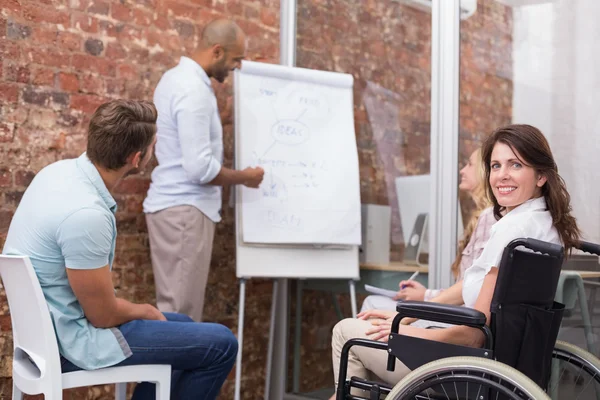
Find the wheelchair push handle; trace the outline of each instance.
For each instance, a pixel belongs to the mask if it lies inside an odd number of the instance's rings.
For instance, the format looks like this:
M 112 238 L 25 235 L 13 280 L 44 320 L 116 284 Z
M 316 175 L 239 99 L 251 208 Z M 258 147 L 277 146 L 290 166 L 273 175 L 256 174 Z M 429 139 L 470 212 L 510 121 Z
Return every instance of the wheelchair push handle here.
M 576 248 L 584 252 L 600 256 L 600 245 L 594 243 L 582 241 L 580 241 L 578 246 L 576 246 Z
M 522 246 L 534 251 L 539 252 L 543 254 L 547 254 L 553 257 L 560 258 L 564 258 L 564 250 L 562 246 L 557 244 L 546 242 L 531 238 L 519 238 L 511 241 L 506 247 L 512 250 L 517 247 Z

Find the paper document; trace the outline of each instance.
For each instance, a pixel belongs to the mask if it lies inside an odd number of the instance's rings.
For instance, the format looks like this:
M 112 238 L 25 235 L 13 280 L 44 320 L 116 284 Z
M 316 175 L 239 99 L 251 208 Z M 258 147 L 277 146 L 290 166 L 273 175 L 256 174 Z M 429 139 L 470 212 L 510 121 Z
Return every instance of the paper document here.
M 371 293 L 388 297 L 392 298 L 392 299 L 396 296 L 397 292 L 393 290 L 390 290 L 377 287 L 365 284 L 364 286 L 366 291 L 370 293 Z

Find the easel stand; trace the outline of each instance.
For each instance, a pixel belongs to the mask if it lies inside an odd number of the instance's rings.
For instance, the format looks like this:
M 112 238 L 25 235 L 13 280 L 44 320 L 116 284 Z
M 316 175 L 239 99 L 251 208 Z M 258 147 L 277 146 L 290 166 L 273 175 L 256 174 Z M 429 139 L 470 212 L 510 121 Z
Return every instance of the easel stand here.
M 286 361 L 287 337 L 287 317 L 288 307 L 287 290 L 279 290 L 283 285 L 287 289 L 287 278 L 274 279 L 272 297 L 267 356 L 264 400 L 281 399 L 285 391 L 287 365 Z M 247 277 L 239 279 L 240 287 L 238 325 L 238 337 L 239 347 L 236 363 L 235 388 L 234 400 L 241 400 L 241 380 L 245 305 L 246 285 Z M 353 318 L 357 314 L 355 286 L 355 280 L 348 280 Z M 300 329 L 301 320 L 296 319 L 296 330 Z M 295 346 L 301 346 L 297 339 Z M 298 303 L 296 307 L 302 307 Z M 277 348 L 274 347 L 277 341 Z M 276 336 L 278 340 L 274 341 Z

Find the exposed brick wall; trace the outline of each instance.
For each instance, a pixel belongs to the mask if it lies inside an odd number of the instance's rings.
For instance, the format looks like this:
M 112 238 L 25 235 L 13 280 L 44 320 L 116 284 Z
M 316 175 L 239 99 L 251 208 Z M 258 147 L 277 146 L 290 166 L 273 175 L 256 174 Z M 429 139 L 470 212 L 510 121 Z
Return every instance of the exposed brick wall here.
M 275 0 L 259 1 L 219 0 L 0 0 L 0 248 L 4 241 L 12 215 L 26 187 L 41 168 L 56 160 L 78 156 L 85 148 L 85 134 L 90 115 L 99 104 L 111 98 L 151 99 L 154 88 L 162 73 L 177 63 L 180 57 L 194 48 L 203 24 L 219 16 L 230 16 L 237 20 L 249 35 L 249 59 L 277 62 L 279 46 L 279 2 Z M 114 283 L 119 295 L 133 301 L 154 302 L 155 298 L 145 222 L 141 207 L 149 182 L 149 172 L 128 178 L 114 191 L 119 209 L 117 216 L 119 234 L 114 269 Z M 218 228 L 207 299 L 206 317 L 236 329 L 238 291 L 235 276 L 233 222 L 231 210 L 226 208 L 223 222 Z M 248 362 L 246 372 L 257 371 L 244 376 L 244 392 L 262 392 L 261 362 L 250 368 L 253 359 L 261 359 L 268 332 L 248 322 L 248 332 L 264 332 L 247 335 L 244 357 Z M 3 297 L 0 304 L 0 398 L 9 397 L 12 343 L 7 305 Z M 249 286 L 248 321 L 268 320 L 270 282 L 252 282 Z M 233 144 L 230 84 L 215 84 L 224 125 L 226 163 L 231 164 Z M 107 387 L 75 391 L 65 398 L 107 398 Z M 232 398 L 233 384 L 231 379 L 224 389 L 223 398 Z
M 279 0 L 244 1 L 240 0 L 0 0 L 0 243 L 2 247 L 12 214 L 28 184 L 43 166 L 60 159 L 78 156 L 85 148 L 85 130 L 93 109 L 108 98 L 150 99 L 160 75 L 194 47 L 202 24 L 218 16 L 232 16 L 242 25 L 250 39 L 249 59 L 270 62 L 278 62 L 279 36 Z M 393 176 L 429 171 L 430 15 L 394 3 L 355 0 L 303 1 L 299 1 L 298 44 L 298 66 L 349 72 L 356 77 L 355 114 L 361 173 L 361 194 L 363 202 L 396 205 Z M 511 119 L 511 14 L 494 2 L 481 3 L 477 15 L 463 23 L 461 109 L 462 153 L 470 151 L 480 134 Z M 154 292 L 146 229 L 141 207 L 150 175 L 129 176 L 114 193 L 119 205 L 117 254 L 113 281 L 121 296 L 134 301 L 154 302 Z M 238 288 L 235 276 L 233 210 L 224 206 L 223 222 L 218 225 L 207 294 L 206 318 L 237 329 Z M 271 292 L 270 280 L 250 280 L 247 289 L 243 389 L 244 399 L 262 399 Z M 329 342 L 321 340 L 336 318 L 330 301 L 321 293 L 307 292 L 303 304 L 303 391 L 332 384 Z M 7 305 L 3 296 L 0 301 L 0 398 L 9 398 L 12 343 Z M 230 84 L 215 84 L 224 125 L 225 159 L 231 165 L 233 142 Z M 69 392 L 65 398 L 109 399 L 109 388 L 100 387 Z M 402 250 L 399 220 L 395 217 L 393 239 L 396 258 Z M 233 398 L 233 374 L 224 388 L 222 398 Z M 340 300 L 348 314 L 346 296 Z M 226 189 L 223 197 L 227 201 L 230 192 Z

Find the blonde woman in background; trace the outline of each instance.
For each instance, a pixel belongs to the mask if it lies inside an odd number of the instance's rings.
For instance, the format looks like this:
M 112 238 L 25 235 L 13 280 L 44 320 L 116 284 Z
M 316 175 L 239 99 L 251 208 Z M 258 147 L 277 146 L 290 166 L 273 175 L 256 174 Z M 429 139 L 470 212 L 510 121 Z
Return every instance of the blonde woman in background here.
M 460 171 L 461 180 L 459 184 L 459 189 L 470 194 L 475 204 L 475 209 L 466 228 L 462 239 L 459 243 L 456 258 L 451 267 L 452 272 L 456 281 L 461 281 L 465 271 L 481 253 L 490 235 L 490 228 L 496 221 L 493 215 L 491 204 L 487 196 L 485 188 L 485 170 L 482 164 L 481 155 L 481 150 L 477 149 L 471 155 L 466 164 Z M 384 310 L 395 311 L 397 300 L 430 301 L 441 293 L 443 289 L 428 289 L 417 281 L 401 281 L 399 285 L 400 289 L 393 299 L 385 296 L 371 295 L 365 299 L 358 317 L 362 317 L 367 310 Z

